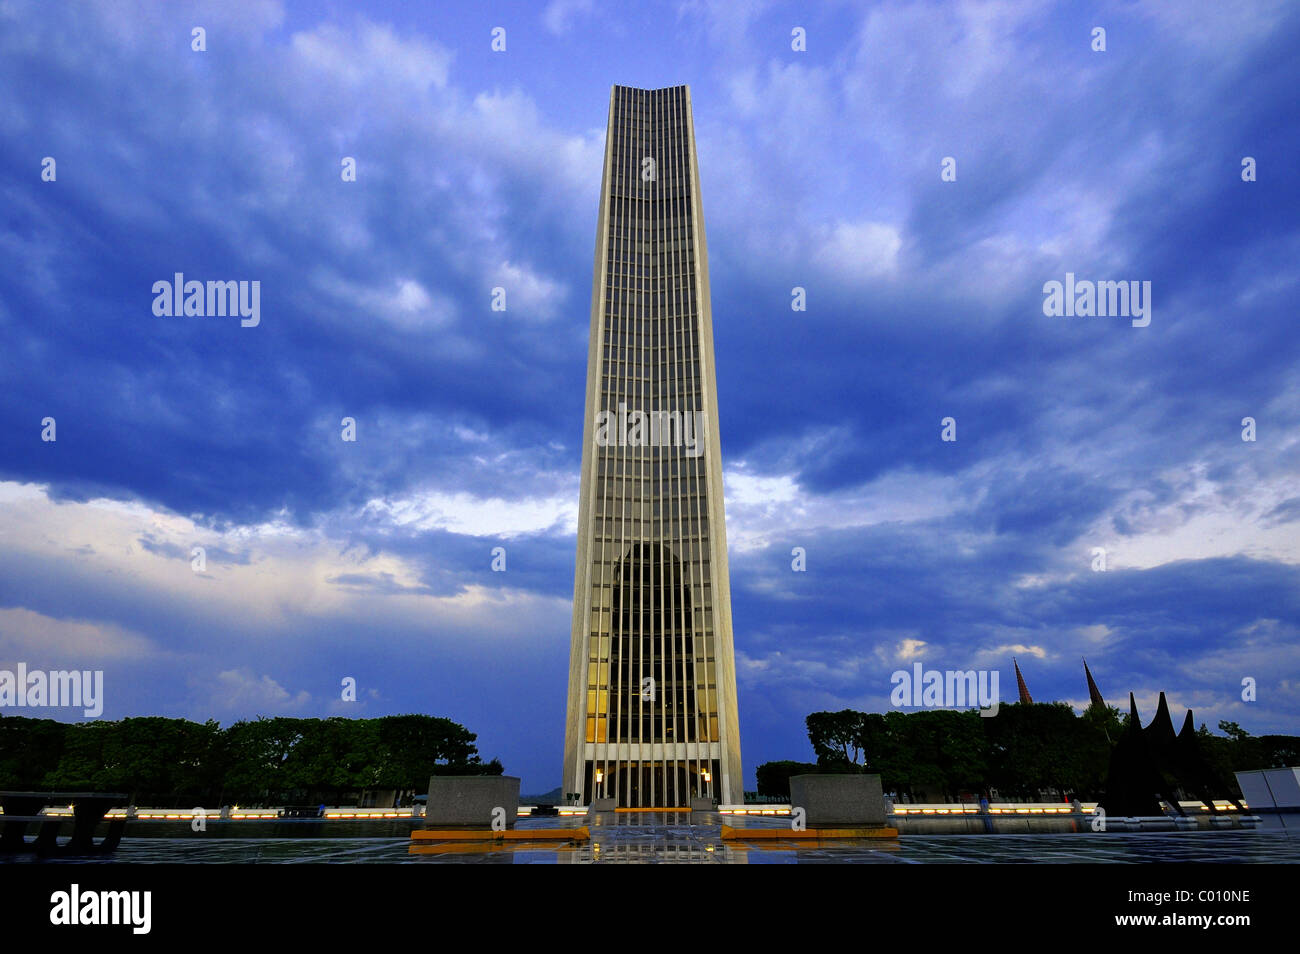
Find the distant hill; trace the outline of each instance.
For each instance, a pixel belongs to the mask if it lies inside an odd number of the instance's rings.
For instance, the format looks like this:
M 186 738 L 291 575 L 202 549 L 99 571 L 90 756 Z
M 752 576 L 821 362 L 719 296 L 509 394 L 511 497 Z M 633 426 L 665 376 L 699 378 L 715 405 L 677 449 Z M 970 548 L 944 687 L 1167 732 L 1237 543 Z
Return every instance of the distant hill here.
M 520 804 L 529 805 L 547 804 L 552 805 L 561 805 L 563 796 L 562 786 L 558 786 L 550 791 L 542 794 L 530 795 L 520 794 Z

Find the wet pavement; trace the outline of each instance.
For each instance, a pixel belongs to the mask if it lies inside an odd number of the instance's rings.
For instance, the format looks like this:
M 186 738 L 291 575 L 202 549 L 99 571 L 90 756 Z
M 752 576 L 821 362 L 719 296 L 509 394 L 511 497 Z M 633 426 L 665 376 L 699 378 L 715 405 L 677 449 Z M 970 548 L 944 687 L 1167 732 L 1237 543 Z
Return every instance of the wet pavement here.
M 721 839 L 721 826 L 773 828 L 789 827 L 788 818 L 739 817 L 683 813 L 603 813 L 585 820 L 590 830 L 590 841 L 565 843 L 517 841 L 506 844 L 447 842 L 413 846 L 408 838 L 209 838 L 201 833 L 175 838 L 127 838 L 112 856 L 79 860 L 75 863 L 110 864 L 190 863 L 203 864 L 296 863 L 468 863 L 541 864 L 634 863 L 775 864 L 1092 863 L 1300 863 L 1300 839 L 1287 833 L 1249 830 L 1003 834 L 903 834 L 894 840 L 858 840 L 804 844 L 779 839 L 753 843 Z M 521 818 L 516 830 L 570 828 L 585 824 L 581 816 L 554 818 Z M 10 856 L 5 862 L 59 864 L 70 861 L 37 861 L 30 856 Z

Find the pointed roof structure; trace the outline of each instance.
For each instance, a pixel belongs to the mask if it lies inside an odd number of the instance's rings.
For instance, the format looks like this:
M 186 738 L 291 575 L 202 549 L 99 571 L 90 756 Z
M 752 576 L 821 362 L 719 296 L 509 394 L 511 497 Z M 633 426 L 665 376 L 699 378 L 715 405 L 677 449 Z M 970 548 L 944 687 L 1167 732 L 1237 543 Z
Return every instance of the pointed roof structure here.
M 1176 737 L 1165 693 L 1162 690 L 1159 694 L 1157 711 L 1152 723 L 1147 726 L 1145 730 L 1158 746 L 1171 747 Z
M 1203 802 L 1213 814 L 1219 811 L 1214 800 L 1227 799 L 1240 811 L 1246 810 L 1232 793 L 1232 787 L 1208 761 L 1200 745 L 1191 710 L 1187 711 L 1181 731 L 1175 735 L 1165 693 L 1160 693 L 1156 716 L 1145 729 L 1141 725 L 1133 693 L 1129 693 L 1130 712 L 1122 734 L 1112 750 L 1108 774 L 1101 805 L 1107 814 L 1142 816 L 1162 813 L 1161 800 L 1180 815 L 1186 814 L 1179 801 L 1186 793 Z
M 1032 704 L 1033 701 L 1017 663 L 1013 656 L 1013 665 L 1015 669 L 1019 698 L 1019 702 L 1023 704 Z
M 1096 707 L 1101 710 L 1106 709 L 1106 703 L 1095 682 L 1084 658 L 1083 661 L 1090 699 L 1090 707 Z
M 1212 814 L 1220 811 L 1215 804 L 1216 792 L 1219 798 L 1225 798 L 1240 812 L 1246 812 L 1240 801 L 1231 794 L 1231 789 L 1224 778 L 1208 762 L 1195 729 L 1193 711 L 1188 708 L 1182 728 L 1177 737 L 1175 751 L 1183 785 L 1206 805 Z
M 1134 695 L 1131 691 L 1129 695 L 1130 710 L 1123 732 L 1112 750 L 1104 795 L 1099 803 L 1107 815 L 1140 816 L 1158 816 L 1162 814 L 1159 799 L 1166 787 L 1157 769 L 1157 764 L 1150 749 L 1150 737 L 1141 724 Z

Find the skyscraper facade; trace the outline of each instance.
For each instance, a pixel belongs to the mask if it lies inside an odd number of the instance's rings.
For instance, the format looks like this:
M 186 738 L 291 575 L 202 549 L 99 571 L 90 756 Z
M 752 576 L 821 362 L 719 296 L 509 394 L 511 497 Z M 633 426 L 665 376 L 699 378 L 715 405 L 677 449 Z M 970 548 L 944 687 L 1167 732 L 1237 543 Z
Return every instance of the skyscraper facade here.
M 647 90 L 616 86 L 611 91 L 595 253 L 563 784 L 583 802 L 612 797 L 620 807 L 683 807 L 699 796 L 736 804 L 743 799 L 707 255 L 689 86 Z

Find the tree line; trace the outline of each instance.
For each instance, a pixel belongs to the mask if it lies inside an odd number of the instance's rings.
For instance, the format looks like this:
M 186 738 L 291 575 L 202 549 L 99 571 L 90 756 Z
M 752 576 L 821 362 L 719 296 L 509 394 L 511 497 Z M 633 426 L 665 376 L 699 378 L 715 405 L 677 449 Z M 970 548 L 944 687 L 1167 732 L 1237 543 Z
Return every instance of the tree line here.
M 426 792 L 431 774 L 503 774 L 500 761 L 481 762 L 475 743 L 476 735 L 449 719 L 412 714 L 368 719 L 260 718 L 223 728 L 216 722 L 153 717 L 71 723 L 21 717 L 0 717 L 0 790 L 109 791 L 127 793 L 131 804 L 164 807 L 355 803 L 366 789 Z
M 1067 703 L 1002 704 L 994 717 L 982 717 L 977 710 L 929 710 L 864 713 L 853 710 L 811 713 L 805 722 L 817 763 L 784 761 L 764 763 L 757 768 L 758 794 L 789 797 L 788 779 L 793 775 L 811 773 L 871 772 L 881 774 L 883 789 L 909 801 L 954 801 L 996 792 L 999 798 L 1034 801 L 1047 796 L 1088 801 L 1100 798 L 1106 784 L 1111 748 L 1128 721 L 1115 707 L 1090 707 L 1078 716 Z M 1203 723 L 1197 733 L 1208 762 L 1235 787 L 1234 771 L 1300 764 L 1300 737 L 1282 735 L 1250 736 L 1235 723 L 1219 722 L 1223 736 L 1212 735 Z

